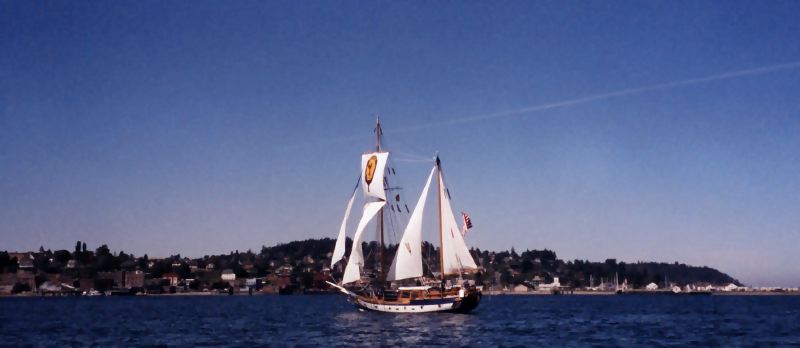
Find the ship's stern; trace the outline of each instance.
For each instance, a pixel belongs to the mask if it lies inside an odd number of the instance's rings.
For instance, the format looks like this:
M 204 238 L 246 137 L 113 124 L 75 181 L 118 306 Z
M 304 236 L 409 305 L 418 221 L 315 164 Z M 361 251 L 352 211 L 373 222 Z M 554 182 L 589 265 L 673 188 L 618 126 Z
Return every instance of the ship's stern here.
M 466 313 L 470 312 L 476 308 L 479 304 L 482 297 L 481 291 L 470 291 L 466 296 L 462 297 L 460 302 L 458 306 L 453 309 L 453 312 L 462 313 Z

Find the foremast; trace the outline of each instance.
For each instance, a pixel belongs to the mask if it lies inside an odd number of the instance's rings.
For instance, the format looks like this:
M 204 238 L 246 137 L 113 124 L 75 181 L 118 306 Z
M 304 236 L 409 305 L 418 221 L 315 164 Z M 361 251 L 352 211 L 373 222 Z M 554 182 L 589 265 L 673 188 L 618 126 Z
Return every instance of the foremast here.
M 353 238 L 353 246 L 340 284 L 348 284 L 361 279 L 361 270 L 365 265 L 365 260 L 362 249 L 362 242 L 366 226 L 381 214 L 381 219 L 376 223 L 381 238 L 377 238 L 381 241 L 380 257 L 382 265 L 385 257 L 383 251 L 383 210 L 387 202 L 385 172 L 389 153 L 382 151 L 381 141 L 382 131 L 378 120 L 376 130 L 376 151 L 362 154 L 361 159 L 361 166 L 362 174 L 359 182 L 365 197 L 364 208 Z M 337 245 L 343 245 L 344 235 L 340 233 L 341 241 L 337 237 Z M 346 229 L 347 211 L 342 224 L 342 229 Z M 345 249 L 336 247 L 334 253 L 338 258 L 340 250 Z M 383 266 L 380 273 L 380 278 L 385 278 L 384 271 Z
M 379 213 L 379 231 L 380 241 L 379 248 L 380 270 L 378 279 L 380 283 L 381 287 L 385 285 L 385 266 L 384 243 L 384 211 L 385 207 L 382 207 Z M 382 152 L 382 145 L 381 140 L 382 134 L 382 130 L 379 118 L 376 118 L 376 127 L 375 131 L 376 135 L 376 152 Z

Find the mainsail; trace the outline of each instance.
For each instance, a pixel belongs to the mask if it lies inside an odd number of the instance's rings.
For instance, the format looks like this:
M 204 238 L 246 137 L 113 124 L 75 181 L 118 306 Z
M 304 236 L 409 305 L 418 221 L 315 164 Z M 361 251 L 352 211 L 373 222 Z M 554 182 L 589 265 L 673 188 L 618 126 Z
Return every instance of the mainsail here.
M 348 261 L 342 281 L 342 284 L 350 283 L 360 279 L 360 271 L 364 264 L 361 244 L 364 230 L 367 225 L 383 207 L 387 203 L 384 201 L 379 201 L 377 202 L 369 202 L 364 205 L 363 213 L 354 236 L 352 249 Z
M 459 274 L 465 270 L 470 270 L 478 268 L 473 259 L 458 227 L 450 203 L 450 199 L 448 191 L 445 186 L 443 178 L 440 170 L 439 181 L 439 192 L 441 203 L 441 246 L 443 274 Z
M 422 238 L 422 226 L 424 209 L 431 181 L 436 168 L 434 166 L 429 176 L 407 225 L 398 247 L 395 257 L 387 275 L 387 280 L 391 281 L 419 277 L 423 277 L 422 256 L 421 250 Z

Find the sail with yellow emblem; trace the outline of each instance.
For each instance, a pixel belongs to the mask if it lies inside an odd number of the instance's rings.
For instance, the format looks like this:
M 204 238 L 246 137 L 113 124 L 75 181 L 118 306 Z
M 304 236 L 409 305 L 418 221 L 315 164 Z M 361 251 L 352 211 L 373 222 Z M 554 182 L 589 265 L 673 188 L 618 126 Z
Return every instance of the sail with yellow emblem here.
M 343 284 L 351 283 L 360 279 L 361 271 L 364 266 L 364 258 L 362 250 L 362 244 L 365 229 L 386 204 L 386 195 L 384 181 L 384 173 L 389 154 L 388 152 L 375 152 L 362 155 L 362 173 L 360 183 L 362 187 L 366 201 L 363 208 L 362 215 L 357 226 L 356 232 L 353 238 L 353 246 L 347 263 L 342 281 Z M 336 245 L 342 245 L 342 255 L 343 251 L 345 235 L 340 231 Z M 344 229 L 349 213 L 349 209 L 346 213 L 342 228 Z M 339 249 L 335 249 L 335 255 L 338 255 Z

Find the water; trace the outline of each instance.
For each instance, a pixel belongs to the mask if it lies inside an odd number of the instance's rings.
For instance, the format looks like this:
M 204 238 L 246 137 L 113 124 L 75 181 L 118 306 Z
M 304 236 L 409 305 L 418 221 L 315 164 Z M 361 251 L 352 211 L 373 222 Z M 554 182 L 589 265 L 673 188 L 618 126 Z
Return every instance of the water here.
M 243 296 L 153 297 L 0 298 L 0 345 L 100 345 L 234 346 L 275 345 L 325 346 L 334 345 L 412 345 L 483 346 L 490 345 L 523 346 L 603 345 L 716 346 L 725 344 L 766 346 L 783 345 L 800 345 L 800 296 L 487 296 L 473 314 L 389 314 L 357 311 L 340 296 Z

